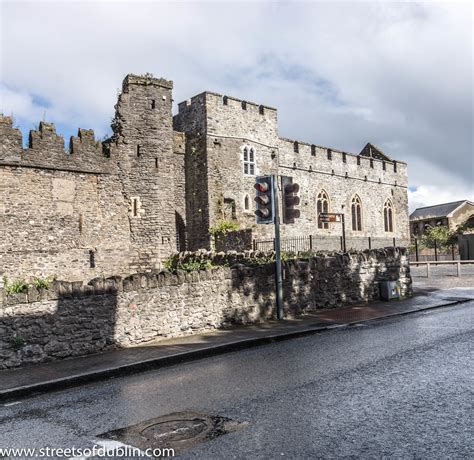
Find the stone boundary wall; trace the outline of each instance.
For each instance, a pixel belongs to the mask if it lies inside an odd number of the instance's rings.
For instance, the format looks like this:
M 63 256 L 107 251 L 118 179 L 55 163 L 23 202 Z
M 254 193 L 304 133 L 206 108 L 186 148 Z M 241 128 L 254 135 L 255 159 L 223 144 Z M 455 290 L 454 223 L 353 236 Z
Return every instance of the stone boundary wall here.
M 0 369 L 98 352 L 119 347 L 127 347 L 151 342 L 166 337 L 174 337 L 205 332 L 230 325 L 258 322 L 274 317 L 274 263 L 251 266 L 237 263 L 231 267 L 227 266 L 192 272 L 154 272 L 124 277 L 96 278 L 88 283 L 55 281 L 48 290 L 40 290 L 30 287 L 26 293 L 8 295 L 0 290 Z M 309 259 L 295 259 L 284 263 L 284 294 L 286 315 L 291 317 L 324 308 L 336 308 L 352 304 L 379 299 L 379 282 L 385 280 L 399 280 L 404 297 L 411 294 L 411 281 L 406 250 L 402 248 L 388 248 L 355 253 L 335 253 L 315 256 Z

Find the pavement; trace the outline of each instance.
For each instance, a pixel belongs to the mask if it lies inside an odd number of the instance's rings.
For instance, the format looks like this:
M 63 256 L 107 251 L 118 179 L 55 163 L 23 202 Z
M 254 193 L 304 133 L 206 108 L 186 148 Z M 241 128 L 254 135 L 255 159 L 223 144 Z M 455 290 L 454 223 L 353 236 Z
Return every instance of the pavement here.
M 271 321 L 259 324 L 216 331 L 209 333 L 159 341 L 142 346 L 122 349 L 54 362 L 49 362 L 16 369 L 0 371 L 0 401 L 6 401 L 32 394 L 46 392 L 93 381 L 155 369 L 206 357 L 316 333 L 322 331 L 345 327 L 377 319 L 408 314 L 435 308 L 454 306 L 474 299 L 474 289 L 448 289 L 436 290 L 432 286 L 421 289 L 415 289 L 415 294 L 412 298 L 387 302 L 377 302 L 311 313 L 291 320 Z

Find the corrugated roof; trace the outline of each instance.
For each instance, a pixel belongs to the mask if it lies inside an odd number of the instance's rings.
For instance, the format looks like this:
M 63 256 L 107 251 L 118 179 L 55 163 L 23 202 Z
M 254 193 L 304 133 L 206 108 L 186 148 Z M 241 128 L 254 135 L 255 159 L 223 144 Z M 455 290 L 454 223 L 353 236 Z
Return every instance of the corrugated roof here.
M 438 218 L 446 216 L 453 211 L 462 204 L 469 201 L 467 200 L 458 201 L 425 207 L 417 208 L 410 216 L 410 220 L 418 220 L 432 218 Z

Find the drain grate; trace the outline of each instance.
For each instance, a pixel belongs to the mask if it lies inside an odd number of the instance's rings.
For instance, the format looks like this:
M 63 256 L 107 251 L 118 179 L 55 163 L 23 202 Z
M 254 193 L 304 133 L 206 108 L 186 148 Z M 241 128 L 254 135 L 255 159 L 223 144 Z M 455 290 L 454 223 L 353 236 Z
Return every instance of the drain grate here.
M 183 452 L 203 443 L 225 434 L 245 429 L 248 422 L 239 422 L 226 417 L 190 412 L 181 412 L 163 416 L 124 428 L 111 431 L 97 436 L 100 438 L 120 442 L 142 450 L 172 448 L 177 453 Z

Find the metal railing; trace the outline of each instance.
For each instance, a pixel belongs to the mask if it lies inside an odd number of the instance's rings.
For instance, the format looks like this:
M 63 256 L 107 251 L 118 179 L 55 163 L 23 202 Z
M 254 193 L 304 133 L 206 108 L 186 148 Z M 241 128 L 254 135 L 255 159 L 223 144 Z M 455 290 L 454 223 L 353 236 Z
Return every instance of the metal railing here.
M 289 238 L 281 238 L 281 249 L 284 251 L 303 252 L 307 251 L 330 250 L 343 250 L 343 244 L 342 236 L 325 236 L 306 235 Z M 381 248 L 391 246 L 396 246 L 397 242 L 395 238 L 361 237 L 350 237 L 346 238 L 346 248 L 351 249 L 359 250 Z M 275 245 L 274 238 L 258 240 L 254 239 L 252 242 L 252 250 L 270 251 L 275 249 Z
M 431 266 L 435 266 L 442 265 L 440 266 L 452 265 L 456 265 L 456 276 L 459 277 L 461 276 L 461 265 L 470 265 L 474 264 L 474 260 L 456 260 L 454 261 L 410 261 L 410 265 L 415 266 L 426 265 L 426 277 L 429 278 L 431 277 Z

